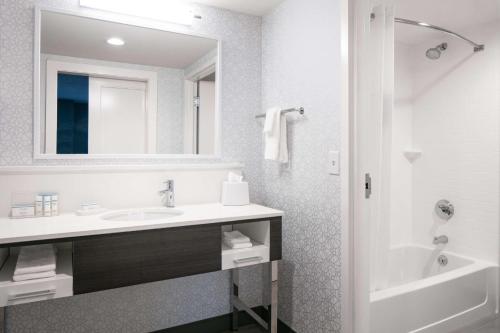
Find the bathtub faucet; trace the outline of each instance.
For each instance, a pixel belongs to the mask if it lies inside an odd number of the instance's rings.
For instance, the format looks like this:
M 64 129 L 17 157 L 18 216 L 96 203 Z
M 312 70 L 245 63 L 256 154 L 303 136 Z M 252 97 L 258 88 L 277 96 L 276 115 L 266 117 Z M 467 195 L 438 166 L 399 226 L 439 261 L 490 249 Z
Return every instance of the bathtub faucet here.
M 445 235 L 440 235 L 442 236 L 434 237 L 433 242 L 434 245 L 443 244 L 447 244 L 448 242 L 448 237 Z

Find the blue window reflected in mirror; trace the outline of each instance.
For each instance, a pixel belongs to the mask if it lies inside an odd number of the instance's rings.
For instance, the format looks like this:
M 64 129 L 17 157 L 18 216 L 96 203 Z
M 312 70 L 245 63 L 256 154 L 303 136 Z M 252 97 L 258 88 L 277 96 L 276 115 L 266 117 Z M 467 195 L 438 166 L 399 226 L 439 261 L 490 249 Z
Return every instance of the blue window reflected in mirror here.
M 57 154 L 88 154 L 88 131 L 89 109 L 89 76 L 60 73 L 58 74 L 57 89 Z

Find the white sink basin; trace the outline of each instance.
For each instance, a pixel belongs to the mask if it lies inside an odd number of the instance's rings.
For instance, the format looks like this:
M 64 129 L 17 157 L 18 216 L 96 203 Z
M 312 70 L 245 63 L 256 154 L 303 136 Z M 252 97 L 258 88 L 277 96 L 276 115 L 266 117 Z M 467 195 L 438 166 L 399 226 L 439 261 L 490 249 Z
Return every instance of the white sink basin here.
M 130 210 L 114 212 L 108 213 L 102 216 L 101 215 L 101 219 L 109 221 L 135 221 L 158 220 L 167 219 L 176 216 L 182 215 L 184 213 L 180 210 L 176 209 L 136 209 L 134 210 Z

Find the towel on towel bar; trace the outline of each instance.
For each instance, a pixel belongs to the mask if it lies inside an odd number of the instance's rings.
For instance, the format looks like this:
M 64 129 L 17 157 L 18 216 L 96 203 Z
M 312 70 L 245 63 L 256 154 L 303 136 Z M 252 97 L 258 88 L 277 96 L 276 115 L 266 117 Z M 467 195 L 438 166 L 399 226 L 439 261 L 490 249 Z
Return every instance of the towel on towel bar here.
M 19 275 L 36 273 L 52 271 L 55 271 L 56 267 L 56 251 L 53 245 L 47 244 L 41 245 L 25 246 L 21 248 L 17 261 L 16 267 L 14 272 L 14 276 Z
M 56 274 L 55 270 L 51 270 L 51 271 L 40 272 L 36 273 L 21 274 L 15 275 L 13 276 L 13 280 L 16 282 L 38 279 L 47 278 L 55 276 Z
M 266 115 L 263 132 L 265 137 L 265 159 L 277 161 L 281 163 L 288 163 L 287 131 L 286 115 L 281 113 L 281 108 L 274 107 L 267 110 Z

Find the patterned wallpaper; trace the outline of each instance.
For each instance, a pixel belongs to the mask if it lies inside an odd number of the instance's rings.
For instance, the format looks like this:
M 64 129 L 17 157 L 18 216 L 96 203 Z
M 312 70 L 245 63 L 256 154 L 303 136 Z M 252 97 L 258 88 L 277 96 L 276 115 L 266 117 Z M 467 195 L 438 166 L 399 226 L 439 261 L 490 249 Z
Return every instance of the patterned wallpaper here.
M 217 61 L 217 48 L 215 48 L 204 55 L 195 61 L 184 69 L 184 74 L 186 77 L 190 77 L 193 75 L 197 74 L 208 67 L 215 61 Z
M 305 117 L 290 116 L 288 130 L 291 165 L 281 167 L 270 161 L 263 162 L 264 185 L 265 189 L 264 200 L 265 204 L 285 211 L 283 230 L 283 259 L 280 264 L 279 317 L 300 333 L 340 332 L 340 302 L 341 256 L 340 181 L 338 176 L 329 175 L 327 169 L 327 154 L 329 150 L 340 149 L 340 79 L 340 47 L 339 2 L 330 0 L 287 0 L 263 19 L 262 63 L 262 101 L 265 108 L 275 106 L 287 107 L 304 106 Z
M 107 332 L 147 332 L 219 315 L 229 312 L 229 275 L 225 271 L 185 278 L 50 301 L 9 307 L 7 314 L 7 332 Z M 260 126 L 253 116 L 261 110 L 261 18 L 200 6 L 196 11 L 204 18 L 184 30 L 222 40 L 221 97 L 222 161 L 238 161 L 246 164 L 245 175 L 249 181 L 252 201 L 259 203 L 262 197 L 261 156 L 260 150 L 261 144 Z M 0 0 L 0 166 L 10 165 L 89 164 L 110 164 L 109 160 L 76 161 L 68 160 L 51 160 L 33 161 L 32 115 L 33 109 L 33 49 L 34 8 L 35 4 L 68 9 L 77 9 L 78 0 Z M 247 302 L 253 305 L 261 304 L 261 268 L 248 268 L 242 275 L 242 293 Z M 150 163 L 186 163 L 185 160 L 144 159 L 112 160 L 113 163 L 127 164 Z M 201 160 L 193 159 L 192 163 L 217 162 L 221 160 Z

